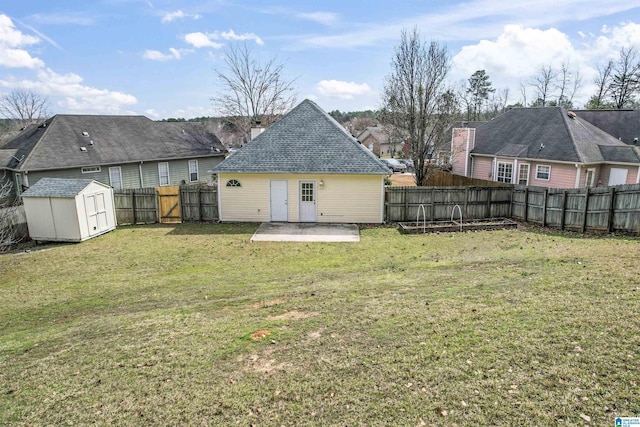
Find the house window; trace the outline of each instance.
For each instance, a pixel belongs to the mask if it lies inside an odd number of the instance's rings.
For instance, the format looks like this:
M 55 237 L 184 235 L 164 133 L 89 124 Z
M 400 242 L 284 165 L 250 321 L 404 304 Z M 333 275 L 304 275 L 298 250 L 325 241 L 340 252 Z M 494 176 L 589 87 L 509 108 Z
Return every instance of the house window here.
M 162 186 L 168 186 L 170 182 L 169 175 L 169 166 L 168 162 L 159 162 L 158 165 L 159 181 L 159 185 Z
M 227 187 L 241 187 L 241 185 L 239 181 L 235 179 L 230 179 L 226 184 Z
M 111 186 L 115 189 L 121 189 L 123 188 L 122 177 L 121 167 L 117 166 L 118 167 L 110 167 L 109 170 L 109 174 L 110 182 Z
M 594 168 L 590 168 L 586 170 L 585 187 L 589 188 L 594 186 L 595 174 L 595 170 Z
M 521 185 L 528 185 L 529 181 L 529 164 L 520 164 L 519 167 L 518 180 L 518 184 Z
M 101 172 L 101 167 L 99 166 L 94 166 L 92 167 L 82 167 L 81 171 L 83 174 L 88 173 L 94 173 Z
M 541 180 L 547 180 L 547 182 L 550 178 L 551 167 L 547 165 L 537 165 L 536 172 L 536 179 Z
M 198 173 L 198 161 L 196 160 L 189 160 L 189 176 L 190 182 L 196 182 L 199 180 Z
M 498 164 L 497 181 L 499 182 L 510 183 L 512 182 L 513 168 L 513 163 L 499 162 Z

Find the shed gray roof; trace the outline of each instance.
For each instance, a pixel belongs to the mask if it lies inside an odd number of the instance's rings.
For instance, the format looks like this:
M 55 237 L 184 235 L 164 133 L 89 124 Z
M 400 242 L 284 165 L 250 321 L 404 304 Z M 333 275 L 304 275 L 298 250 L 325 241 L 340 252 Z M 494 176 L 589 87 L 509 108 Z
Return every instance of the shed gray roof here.
M 376 156 L 364 147 L 337 122 L 316 104 L 308 99 L 303 101 L 278 121 L 234 154 L 213 168 L 214 173 L 226 172 L 239 173 L 315 173 L 338 174 L 368 174 L 387 175 L 391 172 Z
M 548 108 L 515 108 L 478 127 L 476 131 L 475 147 L 472 153 L 510 157 L 581 163 L 587 164 L 591 163 L 614 162 L 636 163 L 640 161 L 639 153 L 635 147 L 630 147 L 578 116 L 572 118 L 565 109 L 558 107 Z
M 0 166 L 20 170 L 43 170 L 87 166 L 130 163 L 134 162 L 179 159 L 198 157 L 221 156 L 225 154 L 226 150 L 218 138 L 199 123 L 171 122 L 155 122 L 143 116 L 75 115 L 56 115 L 43 124 L 30 126 L 2 147 L 0 151 L 9 150 L 17 150 L 16 158 L 26 157 L 20 162 L 14 161 Z M 87 150 L 82 152 L 81 146 Z
M 95 181 L 91 179 L 72 179 L 50 178 L 42 178 L 28 189 L 21 195 L 24 197 L 42 197 L 65 198 L 72 198 L 76 196 L 90 184 Z

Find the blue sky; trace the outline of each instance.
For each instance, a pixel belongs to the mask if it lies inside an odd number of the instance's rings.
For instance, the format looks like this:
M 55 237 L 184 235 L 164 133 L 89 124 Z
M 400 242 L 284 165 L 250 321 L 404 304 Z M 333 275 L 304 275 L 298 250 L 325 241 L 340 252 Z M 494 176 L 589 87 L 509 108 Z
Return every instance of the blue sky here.
M 338 109 L 347 111 L 378 108 L 382 89 L 401 30 L 417 27 L 424 39 L 446 43 L 452 58 L 451 83 L 461 85 L 475 70 L 485 69 L 497 89 L 509 88 L 510 103 L 522 100 L 520 87 L 542 64 L 557 67 L 568 62 L 585 82 L 575 101 L 585 102 L 593 91 L 591 84 L 599 64 L 616 57 L 621 46 L 640 48 L 640 0 L 521 0 L 513 3 L 500 0 L 436 1 L 407 0 L 362 2 L 326 0 L 322 2 L 289 1 L 165 0 L 67 0 L 63 2 L 28 0 L 0 3 L 0 94 L 18 88 L 29 89 L 49 96 L 51 113 L 106 114 L 142 114 L 154 119 L 215 115 L 210 99 L 217 91 L 213 70 L 224 66 L 224 50 L 232 43 L 246 43 L 258 57 L 267 60 L 275 56 L 285 64 L 286 76 L 297 79 L 298 99 L 311 98 L 327 111 Z

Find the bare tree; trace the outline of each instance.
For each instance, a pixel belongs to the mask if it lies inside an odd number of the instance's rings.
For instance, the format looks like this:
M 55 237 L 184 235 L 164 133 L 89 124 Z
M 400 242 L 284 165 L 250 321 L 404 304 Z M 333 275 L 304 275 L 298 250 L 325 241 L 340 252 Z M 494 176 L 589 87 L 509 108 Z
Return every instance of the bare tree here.
M 519 85 L 522 98 L 522 105 L 523 107 L 527 107 L 527 84 L 526 84 L 522 82 Z
M 609 91 L 614 104 L 614 108 L 619 109 L 633 107 L 635 97 L 640 91 L 640 55 L 636 49 L 632 47 L 628 48 L 623 47 L 620 52 L 618 61 L 614 63 Z
M 17 222 L 20 217 L 19 199 L 15 195 L 13 188 L 13 182 L 10 173 L 5 170 L 0 175 L 0 253 L 8 251 L 12 246 L 20 242 L 22 238 L 19 231 Z
M 597 87 L 596 93 L 591 98 L 587 104 L 587 109 L 600 109 L 607 108 L 611 105 L 605 100 L 610 97 L 610 86 L 614 65 L 614 60 L 610 60 L 604 65 L 598 67 L 598 76 L 594 79 L 594 83 Z
M 0 114 L 6 118 L 18 121 L 23 128 L 37 121 L 37 120 L 46 118 L 49 103 L 48 98 L 32 91 L 26 90 L 16 89 L 7 94 L 3 95 L 0 99 Z
M 425 185 L 433 165 L 425 160 L 437 149 L 436 145 L 442 141 L 446 129 L 450 126 L 455 108 L 455 95 L 448 89 L 445 79 L 450 68 L 450 59 L 445 46 L 433 41 L 428 44 L 421 39 L 416 28 L 412 32 L 402 31 L 400 44 L 395 48 L 395 54 L 392 60 L 392 72 L 387 76 L 383 93 L 383 116 L 384 121 L 397 127 L 404 134 L 410 155 L 416 168 L 415 180 L 417 185 Z
M 535 75 L 531 78 L 530 85 L 535 88 L 537 96 L 536 103 L 537 106 L 546 107 L 549 101 L 552 96 L 552 92 L 557 75 L 557 72 L 553 70 L 550 65 L 540 67 Z
M 296 101 L 295 79 L 288 80 L 284 75 L 284 64 L 277 62 L 276 57 L 262 63 L 246 45 L 242 44 L 229 47 L 225 54 L 226 69 L 218 69 L 214 70 L 219 85 L 217 94 L 211 98 L 214 106 L 248 136 L 253 123 L 260 122 L 264 125 L 269 125 L 294 106 Z
M 557 100 L 554 104 L 566 108 L 573 108 L 573 100 L 577 92 L 582 86 L 582 79 L 578 70 L 571 71 L 569 62 L 564 62 L 561 66 L 560 70 L 557 74 L 556 83 L 556 89 L 559 91 Z

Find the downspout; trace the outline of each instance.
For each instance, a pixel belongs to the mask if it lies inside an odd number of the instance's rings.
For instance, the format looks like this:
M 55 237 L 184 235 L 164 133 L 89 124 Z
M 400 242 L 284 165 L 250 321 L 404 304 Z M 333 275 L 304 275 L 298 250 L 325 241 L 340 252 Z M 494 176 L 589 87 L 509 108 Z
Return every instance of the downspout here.
M 514 184 L 517 184 L 519 180 L 518 160 L 516 159 L 514 159 L 513 167 L 512 182 L 510 183 Z
M 640 182 L 640 167 L 639 165 L 637 174 L 636 178 L 636 182 L 634 183 L 639 184 Z
M 574 188 L 581 188 L 579 187 L 580 183 L 580 177 L 581 167 L 580 165 L 576 163 L 575 165 L 576 169 L 576 176 L 575 181 Z
M 142 160 L 139 164 L 139 169 L 140 183 L 140 187 L 143 188 L 144 188 L 143 174 L 142 167 L 143 162 Z

